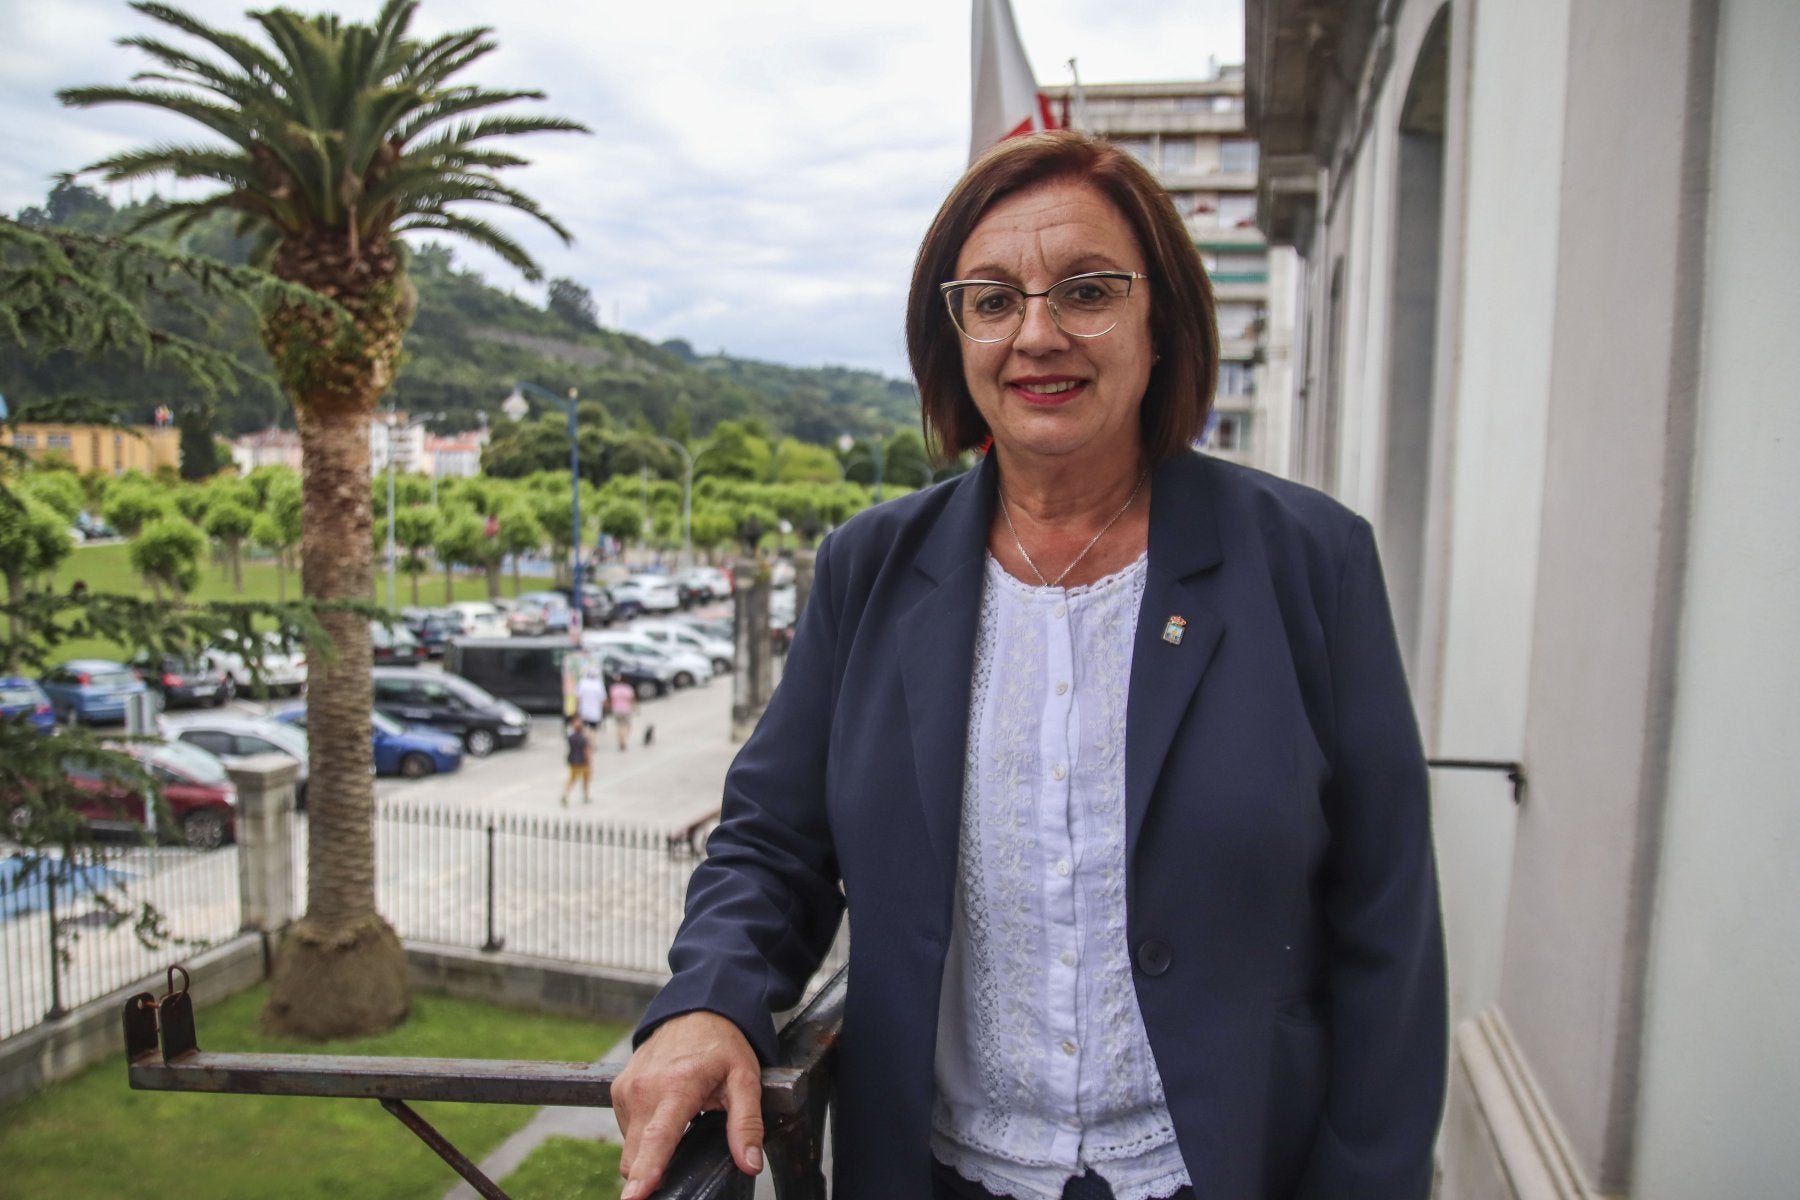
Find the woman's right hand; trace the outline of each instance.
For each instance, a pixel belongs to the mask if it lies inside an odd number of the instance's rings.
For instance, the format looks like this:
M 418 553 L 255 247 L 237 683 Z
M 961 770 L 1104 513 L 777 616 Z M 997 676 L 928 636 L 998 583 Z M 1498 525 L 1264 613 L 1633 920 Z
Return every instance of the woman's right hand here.
M 658 1186 L 672 1153 L 691 1120 L 702 1111 L 725 1110 L 727 1141 L 734 1161 L 744 1174 L 759 1174 L 763 1166 L 763 1132 L 760 1067 L 753 1050 L 735 1023 L 708 1010 L 677 1015 L 662 1024 L 641 1044 L 611 1087 L 614 1111 L 625 1139 L 620 1170 L 626 1181 L 620 1200 L 643 1200 Z

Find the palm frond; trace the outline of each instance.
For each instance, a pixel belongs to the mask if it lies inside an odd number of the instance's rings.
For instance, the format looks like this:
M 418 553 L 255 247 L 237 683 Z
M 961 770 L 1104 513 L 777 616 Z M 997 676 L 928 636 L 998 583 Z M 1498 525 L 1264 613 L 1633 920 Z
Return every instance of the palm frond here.
M 403 218 L 393 227 L 396 234 L 431 229 L 458 234 L 468 240 L 491 250 L 517 269 L 530 281 L 537 282 L 543 278 L 542 270 L 526 250 L 510 237 L 488 222 L 454 213 L 439 211 L 418 211 Z

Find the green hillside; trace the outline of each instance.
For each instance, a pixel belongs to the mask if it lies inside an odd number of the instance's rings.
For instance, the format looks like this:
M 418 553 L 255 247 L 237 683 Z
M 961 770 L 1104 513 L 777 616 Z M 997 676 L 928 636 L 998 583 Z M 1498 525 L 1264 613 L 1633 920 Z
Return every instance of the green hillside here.
M 557 389 L 580 388 L 585 420 L 589 400 L 598 403 L 614 430 L 671 434 L 682 440 L 705 436 L 719 421 L 757 418 L 768 434 L 828 446 L 843 434 L 884 434 L 917 424 L 917 395 L 912 383 L 840 367 L 800 368 L 721 356 L 698 356 L 680 339 L 658 344 L 598 326 L 587 290 L 569 280 L 552 280 L 550 304 L 539 308 L 488 284 L 479 274 L 458 267 L 448 246 L 426 244 L 411 264 L 420 303 L 394 393 L 398 408 L 450 414 L 432 427 L 443 433 L 476 426 L 483 412 L 493 421 L 514 379 L 528 379 Z M 183 376 L 119 358 L 88 360 L 58 353 L 40 360 L 0 357 L 0 390 L 17 410 L 41 400 L 73 395 L 121 405 L 127 422 L 148 422 L 152 409 L 165 403 L 179 412 L 204 404 L 217 434 L 232 436 L 275 425 L 293 427 L 286 402 L 270 383 L 250 377 L 208 403 Z M 19 212 L 23 224 L 68 226 L 95 232 L 120 232 L 143 210 L 138 205 L 116 210 L 102 195 L 81 185 L 58 183 L 44 205 Z M 159 324 L 230 348 L 253 372 L 268 373 L 252 313 L 241 310 L 158 314 Z M 232 262 L 243 262 L 247 249 L 223 217 L 201 224 L 182 240 L 188 250 Z

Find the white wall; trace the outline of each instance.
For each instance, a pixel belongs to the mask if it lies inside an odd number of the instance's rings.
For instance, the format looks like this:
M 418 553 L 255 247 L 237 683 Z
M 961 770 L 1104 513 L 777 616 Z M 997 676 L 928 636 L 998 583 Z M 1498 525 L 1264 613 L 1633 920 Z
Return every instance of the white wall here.
M 1455 440 L 1451 452 L 1451 544 L 1443 662 L 1436 726 L 1425 731 L 1433 755 L 1517 760 L 1522 749 L 1541 514 L 1544 445 L 1554 313 L 1568 0 L 1520 0 L 1476 7 L 1467 149 L 1467 220 L 1445 251 L 1462 255 L 1463 285 L 1457 345 L 1438 350 L 1455 357 Z M 1465 1018 L 1496 1000 L 1514 814 L 1505 779 L 1438 772 L 1433 782 L 1448 941 L 1452 951 L 1452 1018 Z
M 1800 619 L 1800 336 L 1800 234 L 1791 212 L 1800 189 L 1800 143 L 1793 124 L 1800 97 L 1791 51 L 1800 43 L 1800 5 L 1767 3 L 1721 6 L 1690 551 L 1684 588 L 1665 833 L 1651 949 L 1633 1200 L 1790 1198 L 1800 1186 L 1800 1031 Z

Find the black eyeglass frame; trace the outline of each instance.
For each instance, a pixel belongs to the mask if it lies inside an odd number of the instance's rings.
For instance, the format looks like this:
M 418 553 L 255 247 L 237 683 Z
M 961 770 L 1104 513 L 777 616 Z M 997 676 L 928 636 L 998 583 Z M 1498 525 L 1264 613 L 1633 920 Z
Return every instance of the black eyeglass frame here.
M 1052 293 L 1072 283 L 1090 279 L 1124 280 L 1126 287 L 1122 300 L 1130 300 L 1135 281 L 1150 279 L 1146 274 L 1132 271 L 1095 271 L 1080 273 L 1056 282 L 1043 291 L 1030 292 L 1004 281 L 981 279 L 952 280 L 938 285 L 952 324 L 965 339 L 976 344 L 985 345 L 999 344 L 1017 336 L 1022 329 L 1028 301 L 1033 298 L 1045 298 L 1054 324 L 1067 336 L 1088 339 L 1104 336 L 1116 328 L 1123 314 L 1105 329 L 1092 333 L 1081 333 L 1067 329 L 1062 323 L 1057 305 L 1050 298 Z M 952 290 L 976 285 L 1007 288 L 1020 296 L 1019 323 L 1011 332 L 1001 337 L 988 339 L 975 337 L 966 330 L 959 319 L 951 295 Z

